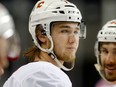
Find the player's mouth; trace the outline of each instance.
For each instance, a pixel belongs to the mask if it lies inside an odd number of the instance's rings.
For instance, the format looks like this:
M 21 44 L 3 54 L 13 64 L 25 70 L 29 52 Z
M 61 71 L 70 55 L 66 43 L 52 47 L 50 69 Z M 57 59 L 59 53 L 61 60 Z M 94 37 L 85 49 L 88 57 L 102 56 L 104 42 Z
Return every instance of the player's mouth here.
M 74 47 L 67 47 L 68 50 L 75 51 L 77 49 Z
M 115 72 L 116 72 L 116 68 L 114 67 L 106 67 L 105 70 L 110 73 Z

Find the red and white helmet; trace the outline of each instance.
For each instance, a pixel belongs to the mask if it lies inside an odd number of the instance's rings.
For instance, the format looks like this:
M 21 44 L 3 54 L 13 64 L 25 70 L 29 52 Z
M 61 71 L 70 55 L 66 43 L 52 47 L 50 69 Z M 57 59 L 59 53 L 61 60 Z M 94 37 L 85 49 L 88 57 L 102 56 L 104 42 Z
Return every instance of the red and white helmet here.
M 82 17 L 81 14 L 79 10 L 74 4 L 69 2 L 70 1 L 64 0 L 41 0 L 37 2 L 32 11 L 30 15 L 29 24 L 29 31 L 32 36 L 33 39 L 36 46 L 41 50 L 45 52 L 52 53 L 54 52 L 52 52 L 53 48 L 53 43 L 52 38 L 50 34 L 50 26 L 52 22 L 64 21 L 73 22 L 77 22 L 81 24 L 82 23 L 81 19 L 82 21 Z M 37 41 L 37 39 L 35 33 L 35 29 L 38 24 L 41 24 L 46 34 L 46 35 L 49 39 L 51 43 L 51 47 L 48 49 L 43 49 L 39 44 Z M 86 30 L 84 29 L 82 29 L 82 33 L 80 35 L 81 37 L 85 37 L 86 33 L 85 35 Z M 82 25 L 81 27 L 83 27 Z M 57 59 L 56 57 L 55 59 Z
M 102 67 L 101 67 L 99 55 L 100 55 L 99 52 L 99 43 L 102 42 L 116 42 L 116 19 L 114 19 L 112 20 L 107 22 L 98 33 L 97 37 L 97 41 L 95 45 L 95 55 L 97 58 L 97 64 L 95 64 L 95 66 L 98 71 L 102 77 L 106 80 L 101 70 Z
M 20 43 L 19 45 L 20 40 L 18 34 L 16 33 L 13 19 L 9 13 L 5 6 L 0 3 L 0 37 L 7 39 L 9 43 L 8 55 L 8 59 L 12 60 L 16 60 L 18 57 L 20 53 Z
M 114 20 L 112 20 L 106 23 L 107 24 L 103 26 L 102 30 L 99 31 L 97 38 L 98 38 L 98 42 L 116 42 L 116 19 Z

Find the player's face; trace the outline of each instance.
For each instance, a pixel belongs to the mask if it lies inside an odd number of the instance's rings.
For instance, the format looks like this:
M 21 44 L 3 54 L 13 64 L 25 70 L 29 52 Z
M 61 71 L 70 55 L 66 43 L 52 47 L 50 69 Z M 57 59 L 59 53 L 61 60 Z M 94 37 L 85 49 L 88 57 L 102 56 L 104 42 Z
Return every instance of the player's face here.
M 100 48 L 100 52 L 101 56 L 100 54 L 101 58 L 101 62 L 103 70 L 103 73 L 105 77 L 108 81 L 115 81 L 116 79 L 116 43 L 104 43 L 106 42 L 102 43 L 101 47 Z
M 7 55 L 8 47 L 8 43 L 6 39 L 2 38 L 0 38 L 0 76 L 3 74 L 5 66 L 6 68 L 8 64 Z
M 74 60 L 76 56 L 75 56 L 79 43 L 79 35 L 80 29 L 78 27 L 78 23 L 64 22 L 59 22 L 54 24 L 53 24 L 52 28 L 52 32 L 51 34 L 53 39 L 54 47 L 54 52 L 58 58 L 58 59 L 62 60 L 66 62 L 69 62 L 74 61 Z

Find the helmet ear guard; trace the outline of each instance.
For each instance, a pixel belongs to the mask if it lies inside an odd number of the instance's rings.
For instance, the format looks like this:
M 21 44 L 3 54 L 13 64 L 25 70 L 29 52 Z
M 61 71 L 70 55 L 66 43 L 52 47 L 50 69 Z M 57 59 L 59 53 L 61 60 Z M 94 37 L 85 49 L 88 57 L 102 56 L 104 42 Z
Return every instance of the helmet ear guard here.
M 80 37 L 83 39 L 87 38 L 86 37 L 86 25 L 84 21 L 81 21 L 80 26 L 80 35 L 81 33 Z
M 10 38 L 8 38 L 9 43 L 10 47 L 9 45 L 8 56 L 7 55 L 8 59 L 8 60 L 13 61 L 17 60 L 19 57 L 21 48 L 20 47 L 20 39 L 17 33 L 15 31 L 15 35 L 14 33 Z

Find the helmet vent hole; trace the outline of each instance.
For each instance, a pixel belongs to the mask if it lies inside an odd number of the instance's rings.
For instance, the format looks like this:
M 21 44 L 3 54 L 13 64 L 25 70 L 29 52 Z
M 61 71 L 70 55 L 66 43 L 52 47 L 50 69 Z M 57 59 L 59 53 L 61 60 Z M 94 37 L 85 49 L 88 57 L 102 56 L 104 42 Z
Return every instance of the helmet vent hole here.
M 101 34 L 103 34 L 102 31 Z
M 46 29 L 46 27 L 43 28 Z
M 60 7 L 55 8 L 58 9 L 60 9 Z
M 64 14 L 65 14 L 64 11 L 59 11 L 59 13 Z
M 52 11 L 52 13 L 57 13 L 57 11 Z
M 108 26 L 108 28 L 116 28 L 116 26 Z
M 74 6 L 70 5 L 65 5 L 65 7 L 73 7 L 74 9 Z
M 68 18 L 71 19 L 71 17 Z
M 107 39 L 105 36 L 105 41 Z

